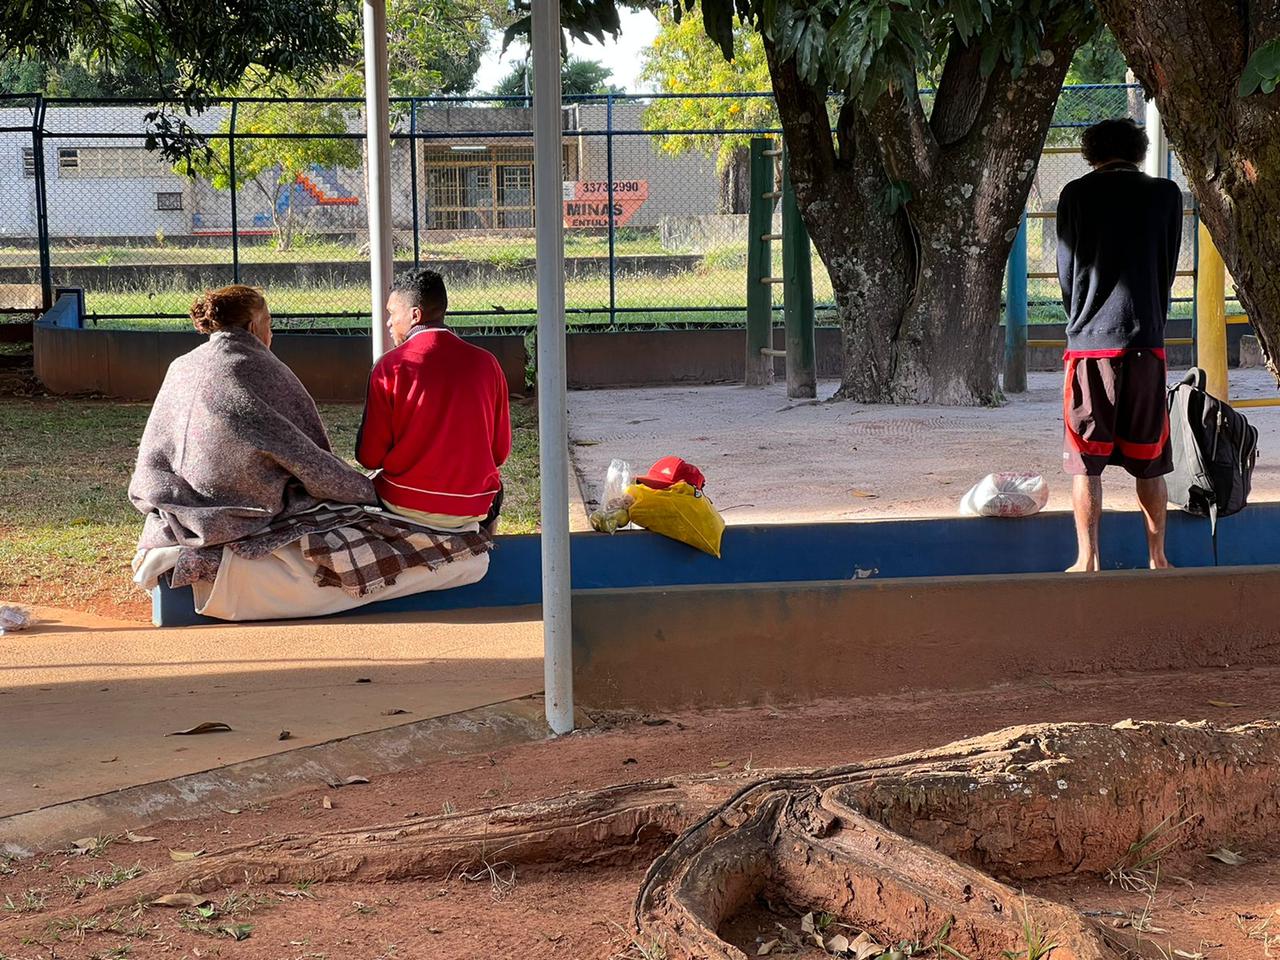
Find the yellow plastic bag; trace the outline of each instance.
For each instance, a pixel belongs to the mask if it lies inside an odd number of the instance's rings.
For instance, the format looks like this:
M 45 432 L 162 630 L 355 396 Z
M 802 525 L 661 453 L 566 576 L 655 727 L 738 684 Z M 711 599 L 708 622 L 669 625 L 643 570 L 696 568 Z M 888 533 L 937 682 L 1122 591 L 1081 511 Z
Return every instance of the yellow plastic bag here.
M 663 491 L 636 484 L 628 488 L 627 493 L 634 501 L 629 512 L 631 522 L 651 531 L 690 545 L 717 558 L 721 557 L 721 543 L 725 522 L 708 499 L 687 483 L 680 482 Z

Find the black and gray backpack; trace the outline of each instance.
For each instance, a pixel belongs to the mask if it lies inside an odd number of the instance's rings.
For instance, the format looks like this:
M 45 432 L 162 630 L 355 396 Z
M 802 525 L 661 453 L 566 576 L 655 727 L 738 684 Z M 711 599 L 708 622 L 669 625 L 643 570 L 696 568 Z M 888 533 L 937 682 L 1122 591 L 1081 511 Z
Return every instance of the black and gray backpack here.
M 1206 374 L 1201 368 L 1193 368 L 1181 382 L 1169 390 L 1167 397 L 1170 422 L 1170 437 L 1173 471 L 1166 478 L 1169 502 L 1194 515 L 1209 517 L 1215 563 L 1217 559 L 1216 527 L 1219 519 L 1238 512 L 1246 506 L 1251 487 L 1251 477 L 1256 461 L 1258 432 L 1240 412 L 1205 391 Z

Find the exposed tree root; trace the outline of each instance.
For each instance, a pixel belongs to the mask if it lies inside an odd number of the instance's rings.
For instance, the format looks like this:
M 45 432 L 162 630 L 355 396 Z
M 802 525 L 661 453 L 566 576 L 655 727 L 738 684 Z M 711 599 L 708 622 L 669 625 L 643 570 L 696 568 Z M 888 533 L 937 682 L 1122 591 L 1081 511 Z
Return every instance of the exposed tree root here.
M 665 946 L 668 956 L 742 960 L 744 953 L 718 936 L 726 923 L 761 896 L 830 913 L 887 943 L 905 940 L 927 945 L 946 927 L 948 947 L 970 958 L 1026 956 L 1028 939 L 1041 934 L 1056 945 L 1053 960 L 1100 960 L 1124 955 L 1101 927 L 1058 904 L 1021 896 L 1013 885 L 1029 880 L 1131 867 L 1156 855 L 1172 866 L 1224 843 L 1241 844 L 1272 833 L 1280 813 L 1280 724 L 1257 724 L 1224 731 L 1204 725 L 1141 724 L 1103 725 L 1075 724 L 1020 727 L 930 751 L 855 766 L 750 779 L 754 774 L 640 783 L 476 813 L 427 818 L 360 830 L 270 838 L 160 870 L 79 903 L 78 913 L 107 911 L 174 892 L 208 893 L 240 884 L 438 880 L 487 863 L 588 865 L 662 853 L 653 862 L 636 901 L 637 930 Z
M 745 954 L 718 938 L 720 927 L 758 896 L 828 912 L 889 942 L 929 943 L 952 920 L 947 946 L 973 958 L 1027 955 L 1028 941 L 1041 934 L 1057 945 L 1054 960 L 1093 960 L 1124 955 L 1101 927 L 1058 905 L 1022 896 L 1007 883 L 1081 872 L 1095 875 L 1157 855 L 1173 863 L 1228 841 L 1238 843 L 1272 833 L 1280 808 L 1275 778 L 1280 771 L 1280 727 L 1269 723 L 1230 730 L 1154 723 L 1111 727 L 1079 724 L 1016 728 L 880 765 L 769 780 L 748 787 L 685 834 L 654 862 L 637 900 L 636 922 L 648 936 L 690 957 L 741 960 Z

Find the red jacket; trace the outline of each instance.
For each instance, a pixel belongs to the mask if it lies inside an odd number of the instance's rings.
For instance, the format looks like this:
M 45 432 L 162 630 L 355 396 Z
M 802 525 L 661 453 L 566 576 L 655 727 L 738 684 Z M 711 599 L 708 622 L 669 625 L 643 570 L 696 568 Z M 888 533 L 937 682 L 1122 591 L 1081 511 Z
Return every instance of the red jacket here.
M 356 458 L 364 467 L 383 471 L 375 478 L 375 488 L 384 502 L 407 509 L 456 516 L 485 516 L 501 484 L 499 468 L 511 453 L 511 431 L 506 377 L 494 355 L 467 343 L 446 328 L 426 328 L 415 332 L 400 346 L 383 355 L 371 372 L 365 411 L 357 440 Z

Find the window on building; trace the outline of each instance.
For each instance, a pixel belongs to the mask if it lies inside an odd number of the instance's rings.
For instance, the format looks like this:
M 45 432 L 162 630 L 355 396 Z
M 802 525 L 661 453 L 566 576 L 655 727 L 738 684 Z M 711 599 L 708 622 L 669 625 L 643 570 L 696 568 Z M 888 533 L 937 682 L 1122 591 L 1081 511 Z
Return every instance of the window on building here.
M 179 211 L 183 209 L 183 194 L 180 192 L 157 192 L 156 197 L 156 209 L 159 211 Z
M 163 177 L 172 173 L 157 153 L 139 147 L 81 147 L 59 149 L 59 168 L 62 176 L 89 179 Z
M 34 178 L 35 174 L 35 159 L 34 148 L 22 148 L 22 172 L 24 177 Z

